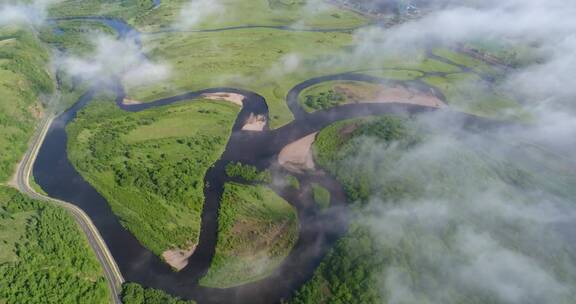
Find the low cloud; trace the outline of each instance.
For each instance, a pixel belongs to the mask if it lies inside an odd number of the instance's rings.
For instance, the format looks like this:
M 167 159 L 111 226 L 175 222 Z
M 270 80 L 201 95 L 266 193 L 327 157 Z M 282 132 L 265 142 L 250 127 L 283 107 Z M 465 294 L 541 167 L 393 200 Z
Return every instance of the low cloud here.
M 70 75 L 88 82 L 93 85 L 102 86 L 113 84 L 119 80 L 128 86 L 145 85 L 168 79 L 170 75 L 170 68 L 166 63 L 153 62 L 142 54 L 139 46 L 134 39 L 127 38 L 118 40 L 106 35 L 97 35 L 92 38 L 94 49 L 92 53 L 86 56 L 70 56 L 59 59 L 61 68 Z
M 47 16 L 47 9 L 49 5 L 58 2 L 58 0 L 36 0 L 30 3 L 8 3 L 0 4 L 0 26 L 9 25 L 33 25 L 37 26 L 45 23 Z
M 182 7 L 177 20 L 173 25 L 174 28 L 181 30 L 193 30 L 195 27 L 208 20 L 219 20 L 225 17 L 226 13 L 227 13 L 225 7 L 217 0 L 191 0 Z
M 302 68 L 302 59 L 300 55 L 296 53 L 292 53 L 282 56 L 278 62 L 272 65 L 267 74 L 272 77 L 280 77 L 286 74 L 292 73 L 297 71 Z
M 576 210 L 569 198 L 559 196 L 543 188 L 527 189 L 508 184 L 501 178 L 494 166 L 518 165 L 526 176 L 545 173 L 532 168 L 518 148 L 513 148 L 503 141 L 510 138 L 501 134 L 496 137 L 465 133 L 459 141 L 446 134 L 438 134 L 406 151 L 395 146 L 380 144 L 368 138 L 361 141 L 360 150 L 354 158 L 345 161 L 344 166 L 356 167 L 361 165 L 373 168 L 375 187 L 380 190 L 391 184 L 409 183 L 411 187 L 409 195 L 396 201 L 381 201 L 379 196 L 374 196 L 362 213 L 360 222 L 370 229 L 375 240 L 390 256 L 388 265 L 381 274 L 381 290 L 388 303 L 456 303 L 458 298 L 462 299 L 473 295 L 479 299 L 494 299 L 498 303 L 514 304 L 537 303 L 569 303 L 576 292 L 573 286 L 576 274 L 573 256 L 567 256 L 564 241 L 553 229 L 556 223 L 575 222 Z M 429 122 L 443 117 L 426 118 Z M 570 187 L 569 183 L 558 187 Z
M 468 6 L 465 2 L 451 3 L 418 19 L 406 22 L 391 28 L 369 27 L 358 30 L 354 35 L 354 46 L 352 51 L 327 64 L 334 65 L 348 65 L 352 69 L 368 65 L 377 67 L 396 55 L 406 60 L 419 61 L 418 54 L 428 47 L 454 47 L 461 43 L 489 41 L 506 41 L 509 51 L 523 51 L 528 49 L 537 60 L 513 70 L 509 70 L 505 76 L 492 85 L 499 91 L 516 98 L 533 119 L 533 133 L 524 135 L 540 143 L 545 143 L 565 151 L 576 148 L 576 131 L 574 127 L 576 119 L 576 69 L 576 23 L 576 2 L 559 0 L 490 0 Z M 433 4 L 447 1 L 428 1 Z
M 373 42 L 377 41 L 381 43 L 381 47 L 386 47 L 392 49 L 412 49 L 416 45 L 424 45 L 430 41 L 450 44 L 477 39 L 504 38 L 512 38 L 530 41 L 541 40 L 557 40 L 573 34 L 576 27 L 576 20 L 570 17 L 576 13 L 576 6 L 560 0 L 541 1 L 537 0 L 506 0 L 502 1 L 488 1 L 478 6 L 452 6 L 446 9 L 435 11 L 417 20 L 404 23 L 385 31 L 385 36 L 371 28 L 372 35 L 365 35 L 365 39 Z

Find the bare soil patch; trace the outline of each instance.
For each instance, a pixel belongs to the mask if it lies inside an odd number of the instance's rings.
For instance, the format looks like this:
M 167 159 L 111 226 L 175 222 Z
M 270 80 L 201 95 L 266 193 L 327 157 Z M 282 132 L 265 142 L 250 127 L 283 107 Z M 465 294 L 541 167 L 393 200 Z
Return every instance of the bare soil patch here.
M 242 128 L 242 130 L 253 131 L 262 131 L 266 125 L 267 121 L 267 119 L 265 115 L 254 115 L 252 112 Z
M 231 102 L 240 106 L 244 105 L 243 104 L 243 101 L 245 97 L 243 95 L 235 93 L 206 93 L 202 95 L 202 97 L 211 100 L 222 100 Z
M 334 87 L 335 92 L 345 95 L 349 103 L 405 103 L 438 108 L 447 106 L 444 102 L 436 96 L 432 90 L 425 92 L 412 88 L 401 85 L 385 86 L 376 86 L 370 89 L 364 88 L 359 88 L 353 85 L 347 84 L 339 84 Z
M 167 263 L 173 268 L 179 271 L 186 267 L 188 263 L 188 258 L 192 255 L 195 250 L 196 246 L 195 245 L 187 249 L 175 249 L 167 250 L 162 253 L 162 256 L 166 263 Z
M 123 105 L 133 105 L 142 104 L 142 102 L 140 101 L 128 98 L 124 98 L 122 102 Z
M 278 156 L 278 161 L 281 166 L 290 171 L 300 173 L 310 170 L 315 170 L 315 165 L 312 153 L 312 145 L 315 140 L 316 133 L 312 133 L 293 142 L 285 146 L 280 152 Z

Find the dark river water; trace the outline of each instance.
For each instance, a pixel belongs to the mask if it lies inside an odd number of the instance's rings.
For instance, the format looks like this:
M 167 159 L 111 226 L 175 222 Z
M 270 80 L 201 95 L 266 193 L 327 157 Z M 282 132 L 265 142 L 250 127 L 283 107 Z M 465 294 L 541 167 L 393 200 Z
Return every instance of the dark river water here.
M 136 238 L 123 227 L 105 199 L 79 174 L 68 159 L 67 150 L 68 139 L 65 128 L 92 99 L 95 92 L 90 91 L 83 95 L 75 105 L 57 117 L 50 128 L 33 167 L 33 174 L 38 184 L 52 197 L 72 203 L 83 209 L 95 224 L 107 245 L 125 279 L 149 287 L 161 289 L 171 294 L 203 303 L 277 303 L 289 297 L 313 275 L 314 271 L 333 244 L 347 230 L 346 197 L 339 183 L 328 174 L 297 175 L 301 183 L 301 189 L 270 187 L 297 209 L 300 225 L 298 240 L 290 254 L 272 275 L 259 281 L 232 288 L 221 289 L 200 287 L 197 282 L 206 272 L 214 255 L 217 239 L 218 211 L 224 183 L 228 181 L 224 168 L 228 161 L 240 161 L 264 169 L 276 162 L 279 151 L 288 144 L 311 133 L 316 132 L 336 121 L 363 116 L 386 114 L 405 114 L 412 115 L 429 112 L 434 109 L 421 106 L 395 103 L 385 104 L 352 104 L 310 113 L 303 111 L 296 100 L 301 91 L 310 86 L 332 80 L 383 81 L 374 77 L 351 73 L 347 73 L 310 79 L 294 87 L 287 96 L 287 102 L 296 119 L 282 128 L 260 132 L 242 131 L 241 128 L 250 114 L 268 115 L 268 107 L 264 98 L 254 92 L 231 88 L 215 88 L 192 92 L 144 104 L 126 105 L 121 104 L 124 94 L 122 88 L 117 88 L 117 106 L 126 111 L 136 112 L 184 101 L 190 101 L 204 93 L 219 92 L 239 93 L 245 96 L 244 105 L 236 120 L 230 139 L 222 156 L 205 176 L 205 197 L 199 243 L 186 268 L 179 272 L 175 272 L 157 256 L 140 244 Z M 331 208 L 320 213 L 313 200 L 309 190 L 311 182 L 321 183 L 331 192 Z M 140 41 L 139 34 L 122 21 L 109 18 L 93 17 L 80 17 L 84 19 L 100 21 L 114 28 L 121 38 L 128 37 Z M 481 128 L 495 124 L 490 121 L 467 115 L 451 112 L 453 118 Z M 406 85 L 425 86 L 421 83 L 414 82 Z

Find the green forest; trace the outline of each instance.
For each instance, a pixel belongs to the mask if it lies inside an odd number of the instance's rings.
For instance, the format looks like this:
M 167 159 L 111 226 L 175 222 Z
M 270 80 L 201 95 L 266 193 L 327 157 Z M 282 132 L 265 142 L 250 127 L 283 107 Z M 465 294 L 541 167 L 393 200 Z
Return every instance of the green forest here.
M 247 182 L 251 182 L 270 183 L 272 180 L 271 173 L 268 171 L 260 171 L 255 167 L 250 165 L 246 165 L 238 162 L 232 162 L 227 164 L 225 169 L 227 174 L 229 177 L 240 178 Z
M 73 219 L 64 209 L 29 199 L 11 188 L 0 187 L 0 288 L 0 303 L 109 303 L 110 297 L 108 287 L 99 264 L 85 237 Z
M 49 50 L 43 45 L 32 31 L 28 29 L 15 27 L 0 27 L 0 97 L 0 152 L 0 182 L 6 181 L 13 173 L 15 169 L 15 165 L 24 153 L 37 121 L 42 114 L 43 110 L 42 100 L 47 102 L 47 96 L 53 92 L 54 88 L 53 82 L 47 68 L 49 60 Z
M 195 301 L 187 301 L 171 296 L 160 290 L 149 288 L 145 288 L 140 285 L 136 283 L 124 283 L 122 287 L 121 298 L 123 304 L 195 304 Z
M 304 105 L 307 111 L 310 111 L 328 109 L 337 106 L 345 102 L 347 98 L 343 94 L 330 89 L 326 92 L 319 92 L 316 94 L 309 94 L 304 96 Z
M 576 179 L 550 169 L 541 172 L 536 160 L 543 157 L 538 150 L 521 147 L 515 160 L 505 159 L 497 152 L 488 150 L 476 141 L 457 140 L 450 135 L 422 122 L 411 121 L 403 117 L 386 116 L 378 118 L 357 119 L 336 123 L 319 133 L 314 148 L 318 163 L 334 175 L 344 186 L 356 218 L 347 234 L 337 242 L 315 273 L 314 277 L 297 292 L 290 303 L 396 303 L 391 300 L 400 291 L 398 284 L 405 287 L 404 303 L 506 303 L 494 294 L 474 285 L 458 288 L 460 281 L 443 263 L 452 262 L 455 269 L 463 268 L 476 260 L 468 260 L 478 252 L 462 253 L 468 247 L 461 247 L 461 237 L 479 229 L 486 233 L 475 237 L 482 239 L 491 236 L 483 242 L 503 248 L 489 249 L 491 253 L 501 251 L 529 256 L 549 274 L 566 286 L 574 286 L 575 276 L 564 271 L 576 260 L 564 243 L 555 238 L 550 227 L 535 226 L 533 221 L 525 217 L 507 214 L 503 211 L 511 207 L 518 212 L 537 203 L 528 193 L 535 189 L 569 200 L 576 184 Z M 572 287 L 554 298 L 557 303 L 570 303 L 576 291 Z M 483 206 L 478 193 L 485 195 L 490 205 Z M 535 240 L 547 239 L 545 248 Z M 557 165 L 548 164 L 547 168 L 562 168 Z M 374 155 L 374 148 L 381 152 Z

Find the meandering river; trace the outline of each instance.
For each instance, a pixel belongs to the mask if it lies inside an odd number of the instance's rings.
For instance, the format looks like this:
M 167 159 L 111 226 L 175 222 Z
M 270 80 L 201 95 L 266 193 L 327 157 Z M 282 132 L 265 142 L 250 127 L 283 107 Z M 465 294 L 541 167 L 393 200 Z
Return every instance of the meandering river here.
M 124 92 L 120 86 L 116 88 L 118 107 L 125 111 L 136 112 L 184 101 L 191 101 L 203 94 L 220 92 L 235 93 L 245 96 L 244 104 L 237 118 L 224 153 L 205 176 L 205 198 L 199 243 L 187 266 L 179 272 L 175 272 L 157 256 L 140 244 L 134 236 L 123 227 L 105 199 L 81 176 L 70 162 L 67 152 L 68 139 L 65 128 L 87 104 L 91 102 L 96 91 L 90 90 L 85 94 L 69 109 L 54 120 L 40 149 L 33 170 L 35 180 L 49 196 L 72 203 L 83 209 L 98 229 L 126 280 L 139 283 L 145 286 L 164 290 L 171 294 L 203 303 L 277 303 L 289 297 L 313 275 L 314 271 L 333 244 L 347 230 L 347 218 L 333 216 L 332 210 L 346 210 L 346 197 L 339 183 L 329 175 L 297 175 L 304 190 L 312 181 L 324 185 L 331 193 L 331 209 L 320 213 L 310 195 L 302 195 L 301 190 L 270 187 L 296 208 L 301 226 L 297 242 L 289 255 L 273 274 L 259 281 L 232 288 L 220 289 L 198 286 L 198 280 L 207 272 L 215 251 L 218 227 L 218 211 L 224 184 L 229 180 L 223 168 L 228 161 L 240 161 L 264 169 L 276 162 L 278 154 L 284 146 L 309 134 L 319 131 L 334 122 L 345 119 L 364 116 L 397 113 L 413 115 L 437 110 L 429 107 L 398 103 L 376 104 L 350 104 L 311 113 L 306 112 L 298 105 L 298 97 L 303 90 L 318 83 L 335 80 L 349 80 L 373 82 L 380 81 L 378 78 L 354 73 L 347 73 L 310 79 L 294 87 L 287 96 L 287 102 L 296 120 L 278 129 L 259 132 L 241 131 L 243 124 L 251 114 L 268 116 L 268 107 L 264 98 L 256 93 L 234 88 L 214 88 L 188 93 L 143 104 L 126 105 L 122 103 Z M 115 29 L 120 38 L 129 38 L 140 43 L 140 34 L 121 20 L 102 17 L 76 17 L 67 19 L 81 19 L 99 21 Z M 494 122 L 465 114 L 447 111 L 447 114 L 473 125 L 484 126 L 493 125 Z M 418 81 L 417 86 L 426 86 Z

